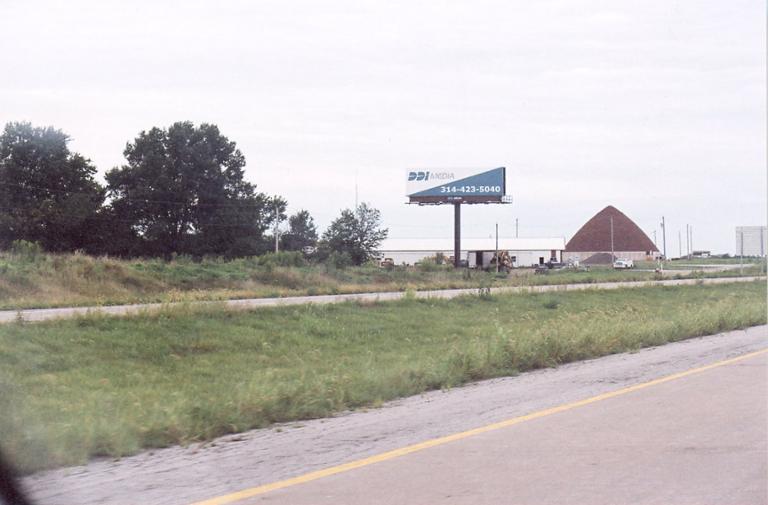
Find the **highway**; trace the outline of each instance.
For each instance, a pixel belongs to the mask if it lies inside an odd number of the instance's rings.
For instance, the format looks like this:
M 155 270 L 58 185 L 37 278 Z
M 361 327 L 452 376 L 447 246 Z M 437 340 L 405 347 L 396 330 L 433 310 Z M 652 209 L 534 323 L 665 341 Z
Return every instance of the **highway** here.
M 292 423 L 217 439 L 214 443 L 157 450 L 118 460 L 94 461 L 85 466 L 40 473 L 23 480 L 38 504 L 127 504 L 208 505 L 268 503 L 311 504 L 447 503 L 454 504 L 512 503 L 767 504 L 768 374 L 768 327 L 760 326 L 557 367 L 395 401 L 382 408 L 345 413 L 334 418 Z
M 766 381 L 768 354 L 764 352 L 690 375 L 589 403 L 576 402 L 558 410 L 478 432 L 470 432 L 467 436 L 381 461 L 373 458 L 371 464 L 313 480 L 297 479 L 283 488 L 261 493 L 240 503 L 333 504 L 408 504 L 443 503 L 472 505 L 510 503 L 537 504 L 581 503 L 596 504 L 763 504 L 767 502 Z

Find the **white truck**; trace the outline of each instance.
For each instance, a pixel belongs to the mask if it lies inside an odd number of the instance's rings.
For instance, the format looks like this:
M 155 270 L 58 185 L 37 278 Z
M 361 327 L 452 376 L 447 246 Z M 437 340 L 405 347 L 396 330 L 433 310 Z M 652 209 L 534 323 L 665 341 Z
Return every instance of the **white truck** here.
M 616 269 L 629 269 L 634 268 L 634 264 L 633 260 L 629 259 L 616 259 L 613 264 L 613 268 Z

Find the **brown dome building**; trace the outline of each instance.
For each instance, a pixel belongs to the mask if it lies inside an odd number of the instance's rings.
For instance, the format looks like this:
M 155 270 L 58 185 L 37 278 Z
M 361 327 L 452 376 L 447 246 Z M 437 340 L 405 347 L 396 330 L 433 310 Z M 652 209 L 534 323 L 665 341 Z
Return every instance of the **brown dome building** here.
M 583 225 L 567 244 L 563 255 L 566 259 L 577 260 L 583 263 L 612 263 L 611 254 L 612 248 L 616 258 L 639 260 L 654 259 L 660 256 L 658 249 L 648 237 L 635 223 L 619 210 L 612 206 L 607 206 Z M 613 235 L 611 231 L 611 220 L 613 224 Z M 611 242 L 613 237 L 613 248 Z

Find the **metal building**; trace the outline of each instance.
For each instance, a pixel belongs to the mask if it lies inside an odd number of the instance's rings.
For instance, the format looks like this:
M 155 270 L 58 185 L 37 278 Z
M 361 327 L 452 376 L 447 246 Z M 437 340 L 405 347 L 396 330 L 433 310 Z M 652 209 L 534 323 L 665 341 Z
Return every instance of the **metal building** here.
M 636 260 L 650 260 L 658 258 L 660 253 L 656 246 L 644 232 L 628 217 L 613 206 L 607 206 L 586 222 L 570 240 L 566 246 L 565 255 L 567 260 L 579 261 L 583 263 L 611 263 L 617 258 Z
M 562 261 L 562 254 L 565 247 L 565 239 L 561 237 L 557 238 L 500 238 L 498 240 L 498 250 L 507 252 L 511 258 L 514 267 L 527 267 L 545 263 L 551 260 Z M 391 258 L 395 265 L 405 264 L 410 265 L 415 264 L 426 258 L 434 257 L 438 252 L 448 258 L 454 255 L 452 239 L 438 239 L 424 238 L 422 239 L 386 239 L 382 244 L 379 251 L 382 258 Z M 495 252 L 496 243 L 494 238 L 468 238 L 461 241 L 461 260 L 466 262 L 471 269 L 479 265 L 486 265 Z

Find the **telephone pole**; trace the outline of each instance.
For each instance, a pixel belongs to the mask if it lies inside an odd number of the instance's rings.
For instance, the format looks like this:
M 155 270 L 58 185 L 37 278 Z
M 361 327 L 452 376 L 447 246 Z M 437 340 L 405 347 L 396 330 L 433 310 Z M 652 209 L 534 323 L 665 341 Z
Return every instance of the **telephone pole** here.
M 275 242 L 275 253 L 279 253 L 279 224 L 280 220 L 279 215 L 279 207 L 277 204 L 275 207 L 276 216 L 275 214 L 275 226 L 274 230 Z
M 611 256 L 612 258 L 611 263 L 613 264 L 615 261 L 614 240 L 613 216 L 611 216 L 610 219 L 610 227 L 611 249 Z
M 663 244 L 663 255 L 665 261 L 667 259 L 666 246 L 666 236 L 665 219 L 663 215 L 661 224 Z
M 496 269 L 496 273 L 499 273 L 499 256 L 498 251 L 499 253 L 498 242 L 498 223 L 496 223 L 495 226 L 495 249 Z
M 515 237 L 517 238 L 519 237 L 518 232 L 518 218 L 516 218 L 515 221 Z
M 743 275 L 743 257 L 744 251 L 743 240 L 744 236 L 743 231 L 743 227 L 740 231 L 740 248 L 739 252 L 740 262 L 740 275 Z

